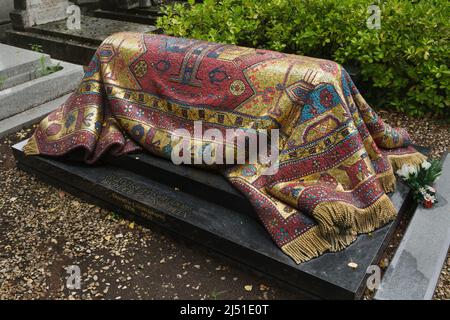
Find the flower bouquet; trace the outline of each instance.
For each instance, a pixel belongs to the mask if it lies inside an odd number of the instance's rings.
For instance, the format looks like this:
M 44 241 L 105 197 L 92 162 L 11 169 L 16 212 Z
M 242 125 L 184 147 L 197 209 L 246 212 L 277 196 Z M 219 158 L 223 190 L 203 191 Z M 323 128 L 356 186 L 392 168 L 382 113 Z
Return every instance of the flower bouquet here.
M 426 208 L 430 208 L 437 202 L 436 195 L 436 190 L 431 186 L 442 173 L 442 167 L 440 161 L 437 160 L 425 161 L 419 166 L 405 164 L 396 172 L 409 187 L 412 190 L 414 199 L 419 203 L 421 203 Z

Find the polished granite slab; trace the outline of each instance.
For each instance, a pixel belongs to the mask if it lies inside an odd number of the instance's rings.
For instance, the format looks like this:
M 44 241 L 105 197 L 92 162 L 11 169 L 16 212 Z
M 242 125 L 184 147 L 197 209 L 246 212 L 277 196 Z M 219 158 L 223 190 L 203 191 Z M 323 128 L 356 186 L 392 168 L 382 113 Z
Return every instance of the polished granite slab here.
M 377 230 L 370 235 L 362 235 L 351 245 L 343 251 L 335 253 L 327 253 L 310 261 L 297 265 L 277 247 L 253 213 L 235 209 L 215 199 L 219 193 L 226 194 L 242 205 L 247 200 L 233 190 L 223 177 L 210 172 L 195 172 L 189 167 L 178 167 L 167 161 L 148 155 L 133 155 L 126 159 L 107 160 L 103 165 L 89 166 L 75 162 L 57 160 L 39 156 L 28 157 L 23 154 L 22 149 L 25 141 L 15 145 L 13 149 L 19 168 L 34 174 L 48 182 L 72 193 L 79 197 L 120 213 L 143 224 L 161 227 L 176 235 L 189 239 L 215 254 L 221 255 L 247 269 L 287 285 L 310 297 L 330 299 L 360 299 L 366 287 L 366 271 L 369 266 L 377 263 L 395 229 L 397 220 Z M 399 216 L 414 209 L 413 202 L 409 200 L 409 189 L 399 182 L 396 192 L 390 195 L 394 204 L 399 211 Z M 349 267 L 349 262 L 355 262 L 359 266 L 355 269 Z M 203 183 L 203 191 L 199 193 L 194 190 Z M 176 186 L 178 182 L 185 185 Z

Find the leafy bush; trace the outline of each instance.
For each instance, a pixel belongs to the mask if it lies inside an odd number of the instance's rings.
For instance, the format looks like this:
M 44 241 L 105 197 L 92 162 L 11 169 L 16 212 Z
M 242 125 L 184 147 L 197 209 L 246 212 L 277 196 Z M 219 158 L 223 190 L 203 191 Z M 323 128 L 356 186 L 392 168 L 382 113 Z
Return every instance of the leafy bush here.
M 358 70 L 358 83 L 368 101 L 374 105 L 404 111 L 416 116 L 426 113 L 431 113 L 437 116 L 450 116 L 449 30 L 450 8 L 446 0 L 392 0 L 378 2 L 381 9 L 381 29 L 368 29 L 366 22 L 370 15 L 368 7 L 373 4 L 377 4 L 377 0 L 204 0 L 203 4 L 191 1 L 189 6 L 178 4 L 166 7 L 163 14 L 156 23 L 166 34 L 282 51 L 334 60 L 347 67 Z

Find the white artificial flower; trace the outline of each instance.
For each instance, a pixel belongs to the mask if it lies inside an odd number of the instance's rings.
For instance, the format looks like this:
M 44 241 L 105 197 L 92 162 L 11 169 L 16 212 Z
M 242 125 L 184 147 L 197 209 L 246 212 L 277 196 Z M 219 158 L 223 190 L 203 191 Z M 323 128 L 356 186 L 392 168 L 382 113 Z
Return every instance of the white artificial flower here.
M 430 202 L 434 203 L 436 199 L 435 196 L 433 196 L 429 194 L 425 194 L 424 199 L 428 201 L 432 201 Z
M 429 186 L 426 186 L 426 189 L 431 192 L 434 193 L 436 193 L 436 191 L 433 187 Z
M 421 165 L 422 168 L 426 170 L 427 170 L 431 167 L 431 163 L 425 160 L 424 160 Z
M 417 175 L 418 171 L 417 167 L 413 166 L 409 166 L 408 171 L 409 169 L 409 175 L 412 176 L 412 175 L 415 176 Z
M 405 178 L 406 179 L 410 178 L 409 177 L 409 169 L 407 164 L 404 164 L 400 169 L 395 172 L 400 176 Z
M 420 189 L 419 187 L 419 192 L 423 195 L 427 194 L 426 193 L 426 192 L 425 188 L 421 187 Z

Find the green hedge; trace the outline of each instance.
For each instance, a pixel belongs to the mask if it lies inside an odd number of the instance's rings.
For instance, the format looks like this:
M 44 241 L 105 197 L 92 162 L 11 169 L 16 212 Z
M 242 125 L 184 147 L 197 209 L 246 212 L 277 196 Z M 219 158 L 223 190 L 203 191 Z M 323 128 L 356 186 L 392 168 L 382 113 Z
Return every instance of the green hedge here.
M 206 0 L 202 3 L 190 2 L 190 6 L 179 4 L 166 7 L 163 14 L 156 23 L 166 34 L 275 50 L 329 59 L 358 70 L 358 82 L 368 101 L 375 106 L 396 109 L 418 116 L 428 113 L 438 116 L 450 117 L 449 82 L 450 74 L 449 67 L 450 63 L 449 35 L 450 7 L 446 0 L 424 0 L 420 1 L 396 0 L 380 1 L 370 0 Z M 381 9 L 381 29 L 368 29 L 366 22 L 369 16 L 368 6 L 377 2 Z

